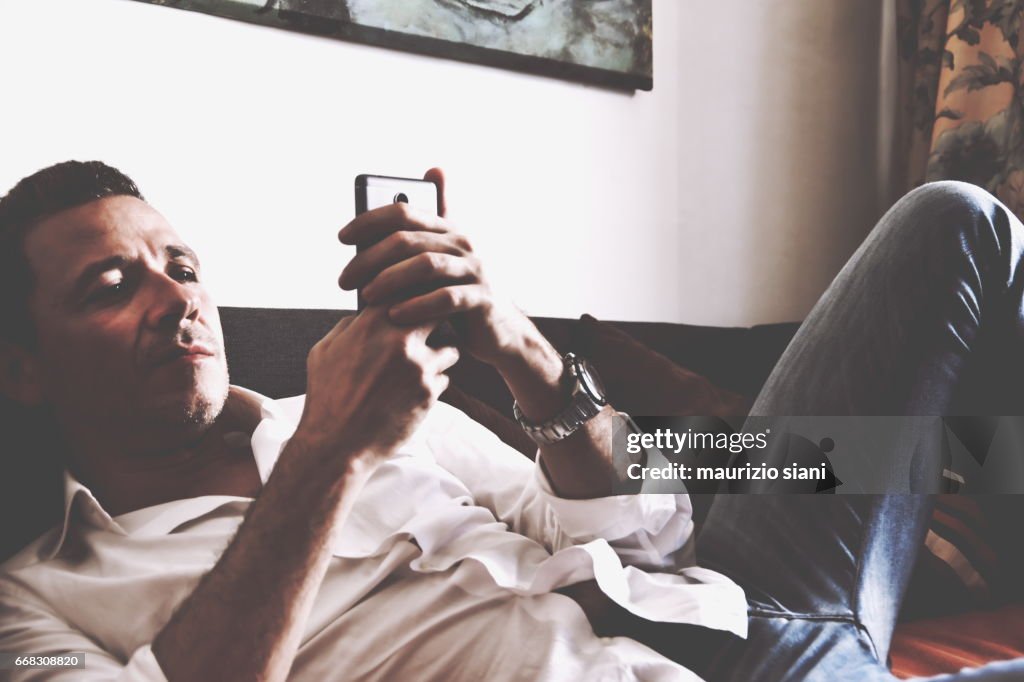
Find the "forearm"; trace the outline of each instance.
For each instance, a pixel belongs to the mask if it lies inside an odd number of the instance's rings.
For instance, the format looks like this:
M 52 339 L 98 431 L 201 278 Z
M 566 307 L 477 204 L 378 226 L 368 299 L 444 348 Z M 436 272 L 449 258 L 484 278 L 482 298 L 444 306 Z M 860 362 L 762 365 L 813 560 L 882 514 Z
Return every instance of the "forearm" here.
M 330 560 L 330 539 L 346 515 L 368 473 L 339 456 L 296 436 L 286 446 L 265 486 L 227 550 L 154 640 L 153 652 L 170 682 L 201 679 L 238 680 L 283 680 L 287 676 L 317 592 Z
M 616 476 L 611 451 L 613 410 L 606 406 L 601 412 L 564 440 L 540 448 L 541 462 L 556 493 L 563 497 L 581 499 L 612 495 L 612 485 Z M 506 351 L 496 365 L 526 418 L 535 423 L 546 421 L 566 407 L 571 398 L 563 382 L 564 367 L 561 355 L 531 323 L 520 335 L 514 346 Z

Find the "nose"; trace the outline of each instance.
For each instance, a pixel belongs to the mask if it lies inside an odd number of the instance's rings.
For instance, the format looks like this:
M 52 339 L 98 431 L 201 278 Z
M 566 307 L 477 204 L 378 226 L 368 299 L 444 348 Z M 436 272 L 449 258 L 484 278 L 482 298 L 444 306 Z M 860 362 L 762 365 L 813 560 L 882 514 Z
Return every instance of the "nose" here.
M 199 293 L 193 285 L 185 284 L 176 280 L 165 273 L 153 273 L 147 288 L 149 289 L 149 299 L 146 311 L 146 322 L 152 328 L 164 331 L 175 331 L 186 321 L 195 322 L 198 316 L 200 305 Z

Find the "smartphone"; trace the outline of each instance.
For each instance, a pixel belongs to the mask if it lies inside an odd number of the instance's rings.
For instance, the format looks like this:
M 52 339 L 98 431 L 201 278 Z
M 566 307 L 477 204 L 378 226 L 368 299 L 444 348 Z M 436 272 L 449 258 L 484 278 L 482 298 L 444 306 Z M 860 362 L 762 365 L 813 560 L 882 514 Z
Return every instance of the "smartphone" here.
M 440 213 L 439 195 L 437 186 L 429 181 L 417 179 L 361 174 L 356 177 L 355 184 L 356 215 L 393 203 L 406 203 L 416 209 L 436 215 Z M 459 346 L 459 335 L 450 321 L 444 321 L 428 338 L 427 345 L 436 348 L 443 346 Z M 361 290 L 357 290 L 357 307 L 360 311 L 364 305 Z M 371 244 L 365 244 L 356 249 L 365 248 Z
M 355 178 L 356 215 L 393 203 L 406 203 L 415 208 L 435 214 L 439 213 L 439 198 L 437 187 L 433 182 L 417 179 L 361 174 Z
M 417 179 L 361 174 L 355 178 L 355 197 L 356 215 L 393 203 L 406 203 L 419 210 L 437 215 L 439 211 L 439 197 L 437 187 L 433 182 Z M 361 289 L 357 291 L 357 307 L 360 311 L 364 305 Z M 357 252 L 370 245 L 364 244 L 357 248 Z

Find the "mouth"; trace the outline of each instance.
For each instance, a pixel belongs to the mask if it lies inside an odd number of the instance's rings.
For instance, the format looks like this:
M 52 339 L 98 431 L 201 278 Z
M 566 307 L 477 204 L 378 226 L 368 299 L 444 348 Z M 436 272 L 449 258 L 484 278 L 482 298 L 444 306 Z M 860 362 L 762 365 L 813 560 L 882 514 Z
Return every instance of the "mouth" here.
M 157 355 L 152 365 L 157 367 L 180 363 L 196 363 L 215 356 L 214 351 L 208 346 L 196 343 L 188 346 L 176 345 Z

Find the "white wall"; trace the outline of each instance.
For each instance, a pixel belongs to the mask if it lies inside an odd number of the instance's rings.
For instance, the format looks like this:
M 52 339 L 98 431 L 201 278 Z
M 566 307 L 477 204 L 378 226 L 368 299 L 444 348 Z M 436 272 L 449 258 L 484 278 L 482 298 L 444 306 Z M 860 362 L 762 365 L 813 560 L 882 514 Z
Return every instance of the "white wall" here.
M 452 216 L 488 259 L 494 276 L 530 314 L 735 324 L 795 319 L 804 315 L 881 210 L 877 181 L 879 1 L 832 0 L 828 2 L 655 0 L 655 90 L 634 95 L 285 32 L 127 0 L 0 0 L 0 192 L 34 169 L 67 158 L 100 158 L 127 171 L 203 257 L 209 285 L 222 305 L 354 308 L 354 296 L 336 289 L 335 278 L 351 253 L 335 241 L 336 230 L 353 216 L 351 181 L 360 171 L 412 176 L 435 164 L 449 170 Z

